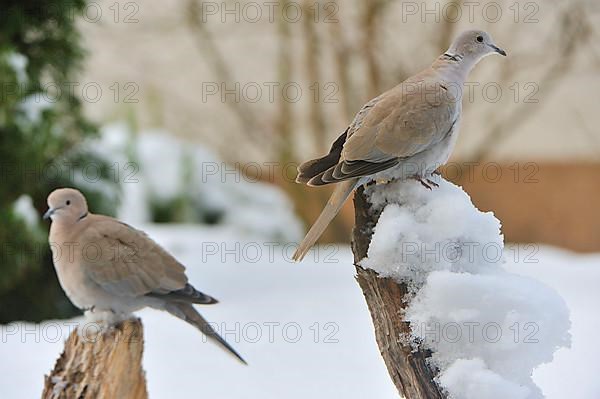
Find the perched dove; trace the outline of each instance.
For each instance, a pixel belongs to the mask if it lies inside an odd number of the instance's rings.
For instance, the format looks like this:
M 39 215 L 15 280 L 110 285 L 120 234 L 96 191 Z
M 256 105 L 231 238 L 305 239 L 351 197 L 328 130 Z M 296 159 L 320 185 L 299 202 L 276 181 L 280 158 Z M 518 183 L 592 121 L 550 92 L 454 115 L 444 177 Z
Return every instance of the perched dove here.
M 75 189 L 64 188 L 52 191 L 47 200 L 49 208 L 43 217 L 52 219 L 49 241 L 53 254 L 54 264 L 60 284 L 72 303 L 81 309 L 93 312 L 111 312 L 116 315 L 124 316 L 145 307 L 163 310 L 191 324 L 235 356 L 244 363 L 243 358 L 224 340 L 214 330 L 192 305 L 218 303 L 215 299 L 198 291 L 189 283 L 185 273 L 185 267 L 143 232 L 113 218 L 90 213 L 84 195 Z
M 345 131 L 334 143 L 326 156 L 303 163 L 298 168 L 297 182 L 315 186 L 339 183 L 322 212 L 293 255 L 294 260 L 302 260 L 355 189 L 371 181 L 416 178 L 428 188 L 436 184 L 428 179 L 436 169 L 446 163 L 456 142 L 461 111 L 462 92 L 465 79 L 471 70 L 483 57 L 495 53 L 506 56 L 505 51 L 496 46 L 488 33 L 477 30 L 469 30 L 460 34 L 445 53 L 438 57 L 431 66 L 365 104 Z

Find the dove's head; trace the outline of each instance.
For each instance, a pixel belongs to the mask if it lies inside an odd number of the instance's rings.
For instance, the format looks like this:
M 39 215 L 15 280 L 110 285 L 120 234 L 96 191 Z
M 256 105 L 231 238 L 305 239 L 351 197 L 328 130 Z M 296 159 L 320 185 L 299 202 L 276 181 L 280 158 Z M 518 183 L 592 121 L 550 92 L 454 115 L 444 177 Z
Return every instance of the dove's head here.
M 474 64 L 486 56 L 492 54 L 499 54 L 505 56 L 507 55 L 505 51 L 498 47 L 494 42 L 490 34 L 481 30 L 469 30 L 461 33 L 454 41 L 451 45 L 446 54 L 452 56 L 457 56 L 473 64 Z
M 55 189 L 48 197 L 47 202 L 49 208 L 42 218 L 46 219 L 50 218 L 54 221 L 58 221 L 68 223 L 74 223 L 86 216 L 88 213 L 88 209 L 86 200 L 82 193 L 75 189 L 67 188 Z

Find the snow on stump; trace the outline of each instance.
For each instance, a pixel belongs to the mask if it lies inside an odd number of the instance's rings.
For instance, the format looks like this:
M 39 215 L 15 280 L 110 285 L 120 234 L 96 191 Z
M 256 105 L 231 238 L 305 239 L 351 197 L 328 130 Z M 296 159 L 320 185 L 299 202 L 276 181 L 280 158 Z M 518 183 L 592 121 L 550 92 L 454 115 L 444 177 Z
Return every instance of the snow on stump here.
M 354 197 L 356 220 L 353 235 L 353 249 L 358 281 L 364 294 L 372 316 L 377 341 L 391 378 L 405 398 L 500 399 L 536 399 L 544 397 L 531 378 L 534 367 L 552 360 L 554 353 L 560 346 L 570 346 L 569 315 L 565 302 L 557 293 L 536 280 L 507 272 L 502 266 L 505 261 L 503 237 L 500 232 L 500 223 L 492 214 L 479 211 L 462 189 L 440 178 L 439 187 L 430 191 L 415 181 L 396 182 L 359 189 Z
M 64 350 L 50 375 L 45 377 L 44 390 L 42 394 L 42 399 L 96 398 L 103 399 L 117 398 L 132 399 L 146 399 L 147 395 L 144 372 L 141 365 L 143 349 L 143 328 L 140 319 L 133 319 L 120 322 L 113 327 L 109 327 L 98 333 L 99 327 L 89 328 L 90 324 L 81 325 L 78 330 L 72 332 L 66 342 Z

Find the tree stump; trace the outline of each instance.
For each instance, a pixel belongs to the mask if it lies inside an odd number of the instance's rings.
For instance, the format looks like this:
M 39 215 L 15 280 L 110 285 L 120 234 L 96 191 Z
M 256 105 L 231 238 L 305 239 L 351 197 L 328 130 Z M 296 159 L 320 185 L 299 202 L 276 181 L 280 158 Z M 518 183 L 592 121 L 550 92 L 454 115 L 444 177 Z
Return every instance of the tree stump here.
M 64 350 L 50 375 L 45 377 L 45 384 L 41 399 L 82 399 L 87 398 L 110 399 L 115 398 L 130 399 L 146 399 L 147 395 L 144 372 L 141 365 L 143 349 L 143 327 L 139 318 L 121 322 L 103 332 L 97 332 L 96 327 L 93 331 L 98 333 L 89 336 L 85 334 L 93 329 L 83 327 L 84 335 L 80 335 L 77 330 L 72 332 L 66 342 Z
M 389 373 L 399 392 L 407 399 L 426 398 L 442 399 L 446 396 L 434 381 L 434 374 L 425 361 L 430 355 L 429 351 L 423 350 L 416 350 L 402 338 L 410 336 L 410 327 L 408 322 L 404 321 L 404 313 L 408 304 L 405 299 L 408 289 L 407 284 L 399 283 L 389 278 L 382 278 L 374 271 L 361 268 L 358 264 L 367 254 L 374 228 L 379 218 L 381 211 L 372 208 L 364 191 L 364 187 L 360 187 L 354 196 L 355 224 L 353 231 L 352 246 L 358 282 L 366 299 L 373 321 L 377 343 Z

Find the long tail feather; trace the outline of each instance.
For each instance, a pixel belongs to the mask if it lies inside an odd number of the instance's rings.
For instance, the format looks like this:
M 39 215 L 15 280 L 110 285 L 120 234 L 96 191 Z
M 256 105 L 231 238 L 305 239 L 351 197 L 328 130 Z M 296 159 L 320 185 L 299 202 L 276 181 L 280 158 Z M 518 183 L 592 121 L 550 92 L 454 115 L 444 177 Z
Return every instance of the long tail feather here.
M 165 308 L 171 314 L 187 322 L 195 327 L 212 340 L 235 357 L 244 364 L 248 364 L 247 363 L 236 350 L 225 341 L 196 310 L 191 304 L 179 302 L 169 302 Z
M 338 213 L 346 201 L 357 185 L 358 179 L 350 179 L 352 180 L 343 181 L 337 184 L 335 191 L 332 194 L 323 210 L 304 238 L 295 252 L 292 258 L 296 261 L 301 261 L 310 249 L 316 242 L 325 230 L 329 224 Z

